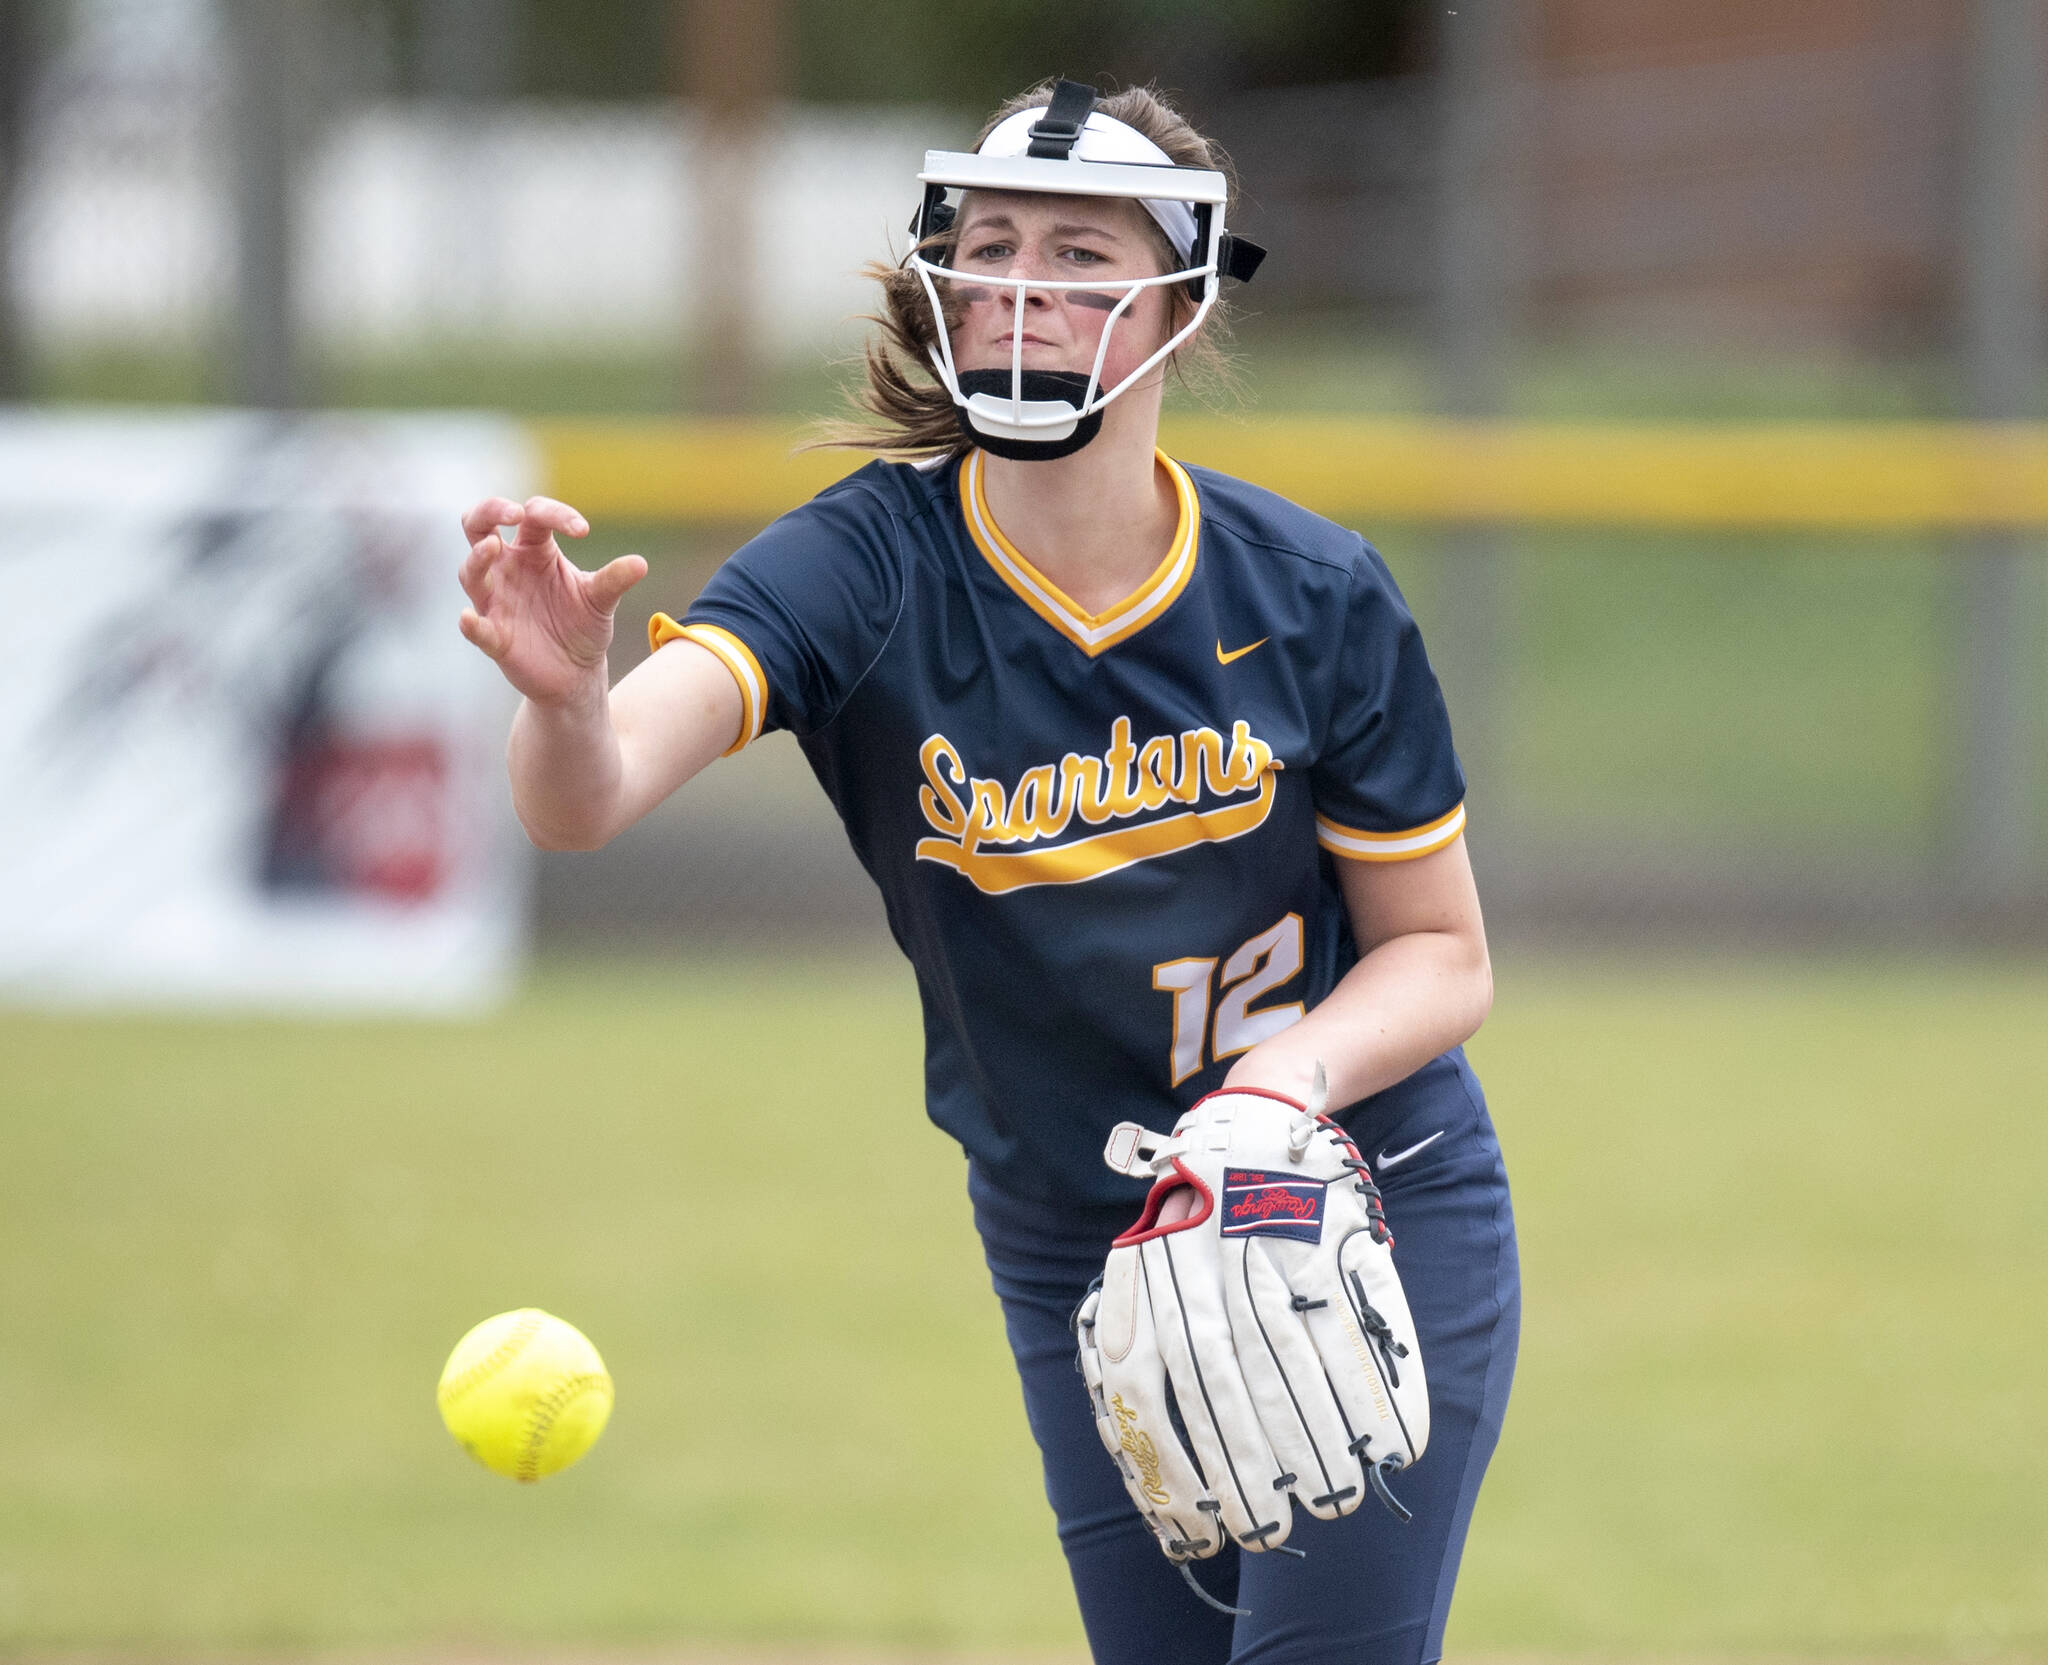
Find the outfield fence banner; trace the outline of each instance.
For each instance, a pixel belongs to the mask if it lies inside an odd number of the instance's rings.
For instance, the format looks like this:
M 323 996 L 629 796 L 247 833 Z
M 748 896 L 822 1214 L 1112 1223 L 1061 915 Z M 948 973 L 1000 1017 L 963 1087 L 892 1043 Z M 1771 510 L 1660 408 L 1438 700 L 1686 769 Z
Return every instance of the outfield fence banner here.
M 0 624 L 0 999 L 15 1004 L 462 1011 L 488 1004 L 508 988 L 522 950 L 532 857 L 507 801 L 502 753 L 513 697 L 492 666 L 458 636 L 459 509 L 488 490 L 518 490 L 539 478 L 539 461 L 516 425 L 478 417 L 282 417 L 248 413 L 74 414 L 0 410 L 0 567 L 8 600 Z
M 1178 458 L 1252 480 L 1333 519 L 1363 516 L 1412 523 L 1828 531 L 2030 529 L 2048 528 L 2048 424 L 1813 422 L 1653 424 L 1473 423 L 1414 416 L 1209 417 L 1169 413 L 1160 443 Z M 770 419 L 582 419 L 551 420 L 534 426 L 550 491 L 591 516 L 681 523 L 762 524 L 803 501 L 868 460 L 862 453 L 807 444 L 818 433 Z

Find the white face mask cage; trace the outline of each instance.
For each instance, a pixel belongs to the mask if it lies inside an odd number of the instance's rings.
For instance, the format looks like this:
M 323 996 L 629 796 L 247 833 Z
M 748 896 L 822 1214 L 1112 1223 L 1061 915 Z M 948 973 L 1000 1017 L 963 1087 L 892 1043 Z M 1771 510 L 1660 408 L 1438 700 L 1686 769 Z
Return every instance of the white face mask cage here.
M 962 414 L 970 435 L 1012 456 L 1063 456 L 1093 438 L 1105 407 L 1165 361 L 1199 329 L 1218 297 L 1222 276 L 1248 280 L 1265 254 L 1256 244 L 1230 235 L 1222 223 L 1228 183 L 1218 171 L 1177 167 L 1137 131 L 1093 111 L 1095 89 L 1062 81 L 1047 107 L 1018 113 L 992 132 L 979 153 L 928 151 L 920 178 L 926 193 L 911 228 L 915 242 L 905 264 L 917 274 L 933 313 L 937 342 L 928 352 L 937 378 Z M 999 277 L 964 272 L 926 258 L 921 247 L 953 226 L 956 210 L 947 192 L 973 190 L 1132 198 L 1159 224 L 1182 261 L 1181 269 L 1139 278 L 1064 280 Z M 1030 292 L 1122 294 L 1107 314 L 1088 373 L 1026 370 L 1023 364 L 1024 309 Z M 953 353 L 939 282 L 1011 293 L 1014 319 L 1006 395 L 988 387 L 965 387 Z M 1114 328 L 1146 289 L 1185 285 L 1196 304 L 1193 316 L 1133 370 L 1105 389 L 1101 378 Z M 966 375 L 985 382 L 1002 373 L 976 369 Z
M 931 261 L 914 250 L 906 262 L 919 278 L 933 312 L 938 340 L 929 353 L 938 379 L 975 428 L 999 438 L 1057 441 L 1070 437 L 1084 418 L 1095 415 L 1164 361 L 1197 331 L 1213 306 L 1220 288 L 1217 244 L 1221 231 L 1220 219 L 1204 203 L 1197 209 L 1198 239 L 1202 246 L 1202 261 L 1177 270 L 1145 277 L 1074 280 L 1001 277 L 963 271 Z M 1122 292 L 1105 319 L 1078 405 L 1066 399 L 1026 399 L 1024 388 L 1024 319 L 1027 296 L 1031 292 L 1084 292 L 1104 296 Z M 972 288 L 1012 291 L 1013 319 L 1008 398 L 987 391 L 962 392 L 937 279 Z M 1198 298 L 1193 316 L 1140 364 L 1109 388 L 1102 387 L 1102 370 L 1116 326 L 1146 289 L 1188 285 Z M 929 205 L 919 222 L 931 219 Z

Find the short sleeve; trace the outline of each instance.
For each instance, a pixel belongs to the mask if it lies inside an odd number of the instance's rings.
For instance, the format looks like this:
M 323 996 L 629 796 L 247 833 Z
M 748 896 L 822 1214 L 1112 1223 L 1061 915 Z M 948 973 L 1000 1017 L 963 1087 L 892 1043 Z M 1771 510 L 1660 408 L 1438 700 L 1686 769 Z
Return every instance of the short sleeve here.
M 731 751 L 738 751 L 767 729 L 787 729 L 802 737 L 828 724 L 883 649 L 901 606 L 900 544 L 893 515 L 870 491 L 844 487 L 831 490 L 774 523 L 732 555 L 719 569 L 680 622 L 658 612 L 648 625 L 651 649 L 677 639 L 691 639 L 715 654 L 733 675 L 743 698 L 741 731 Z
M 1447 709 L 1417 626 L 1387 568 L 1370 546 L 1364 546 L 1351 582 L 1332 704 L 1323 744 L 1311 772 L 1319 844 L 1337 856 L 1378 861 L 1413 859 L 1450 845 L 1464 829 L 1464 778 L 1453 748 Z

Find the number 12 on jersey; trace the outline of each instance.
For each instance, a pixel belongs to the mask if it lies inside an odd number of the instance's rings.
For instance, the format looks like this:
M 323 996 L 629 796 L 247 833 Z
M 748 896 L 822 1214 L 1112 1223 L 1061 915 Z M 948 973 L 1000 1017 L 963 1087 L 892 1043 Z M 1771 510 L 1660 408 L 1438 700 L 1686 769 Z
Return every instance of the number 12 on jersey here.
M 1278 923 L 1246 940 L 1220 963 L 1216 957 L 1191 957 L 1162 962 L 1152 968 L 1152 988 L 1173 994 L 1170 1076 L 1175 1087 L 1199 1071 L 1207 1058 L 1217 1060 L 1243 1053 L 1284 1030 L 1304 1016 L 1304 1006 L 1299 1001 L 1252 1011 L 1251 1002 L 1292 979 L 1303 969 L 1303 923 L 1300 914 L 1290 912 Z

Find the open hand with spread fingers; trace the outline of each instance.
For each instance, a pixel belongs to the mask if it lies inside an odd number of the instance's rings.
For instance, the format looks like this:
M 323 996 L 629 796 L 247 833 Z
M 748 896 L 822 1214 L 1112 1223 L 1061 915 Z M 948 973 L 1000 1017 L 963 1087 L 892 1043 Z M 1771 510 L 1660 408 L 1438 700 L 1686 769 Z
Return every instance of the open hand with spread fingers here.
M 532 497 L 523 504 L 494 496 L 477 503 L 461 519 L 471 547 L 458 575 L 471 604 L 459 619 L 463 636 L 496 662 L 514 688 L 535 704 L 555 704 L 592 693 L 601 698 L 607 685 L 606 656 L 613 634 L 613 614 L 623 595 L 647 573 L 647 562 L 637 554 L 619 557 L 593 573 L 578 568 L 559 548 L 557 534 L 579 539 L 590 531 L 586 519 L 570 506 L 545 497 Z

